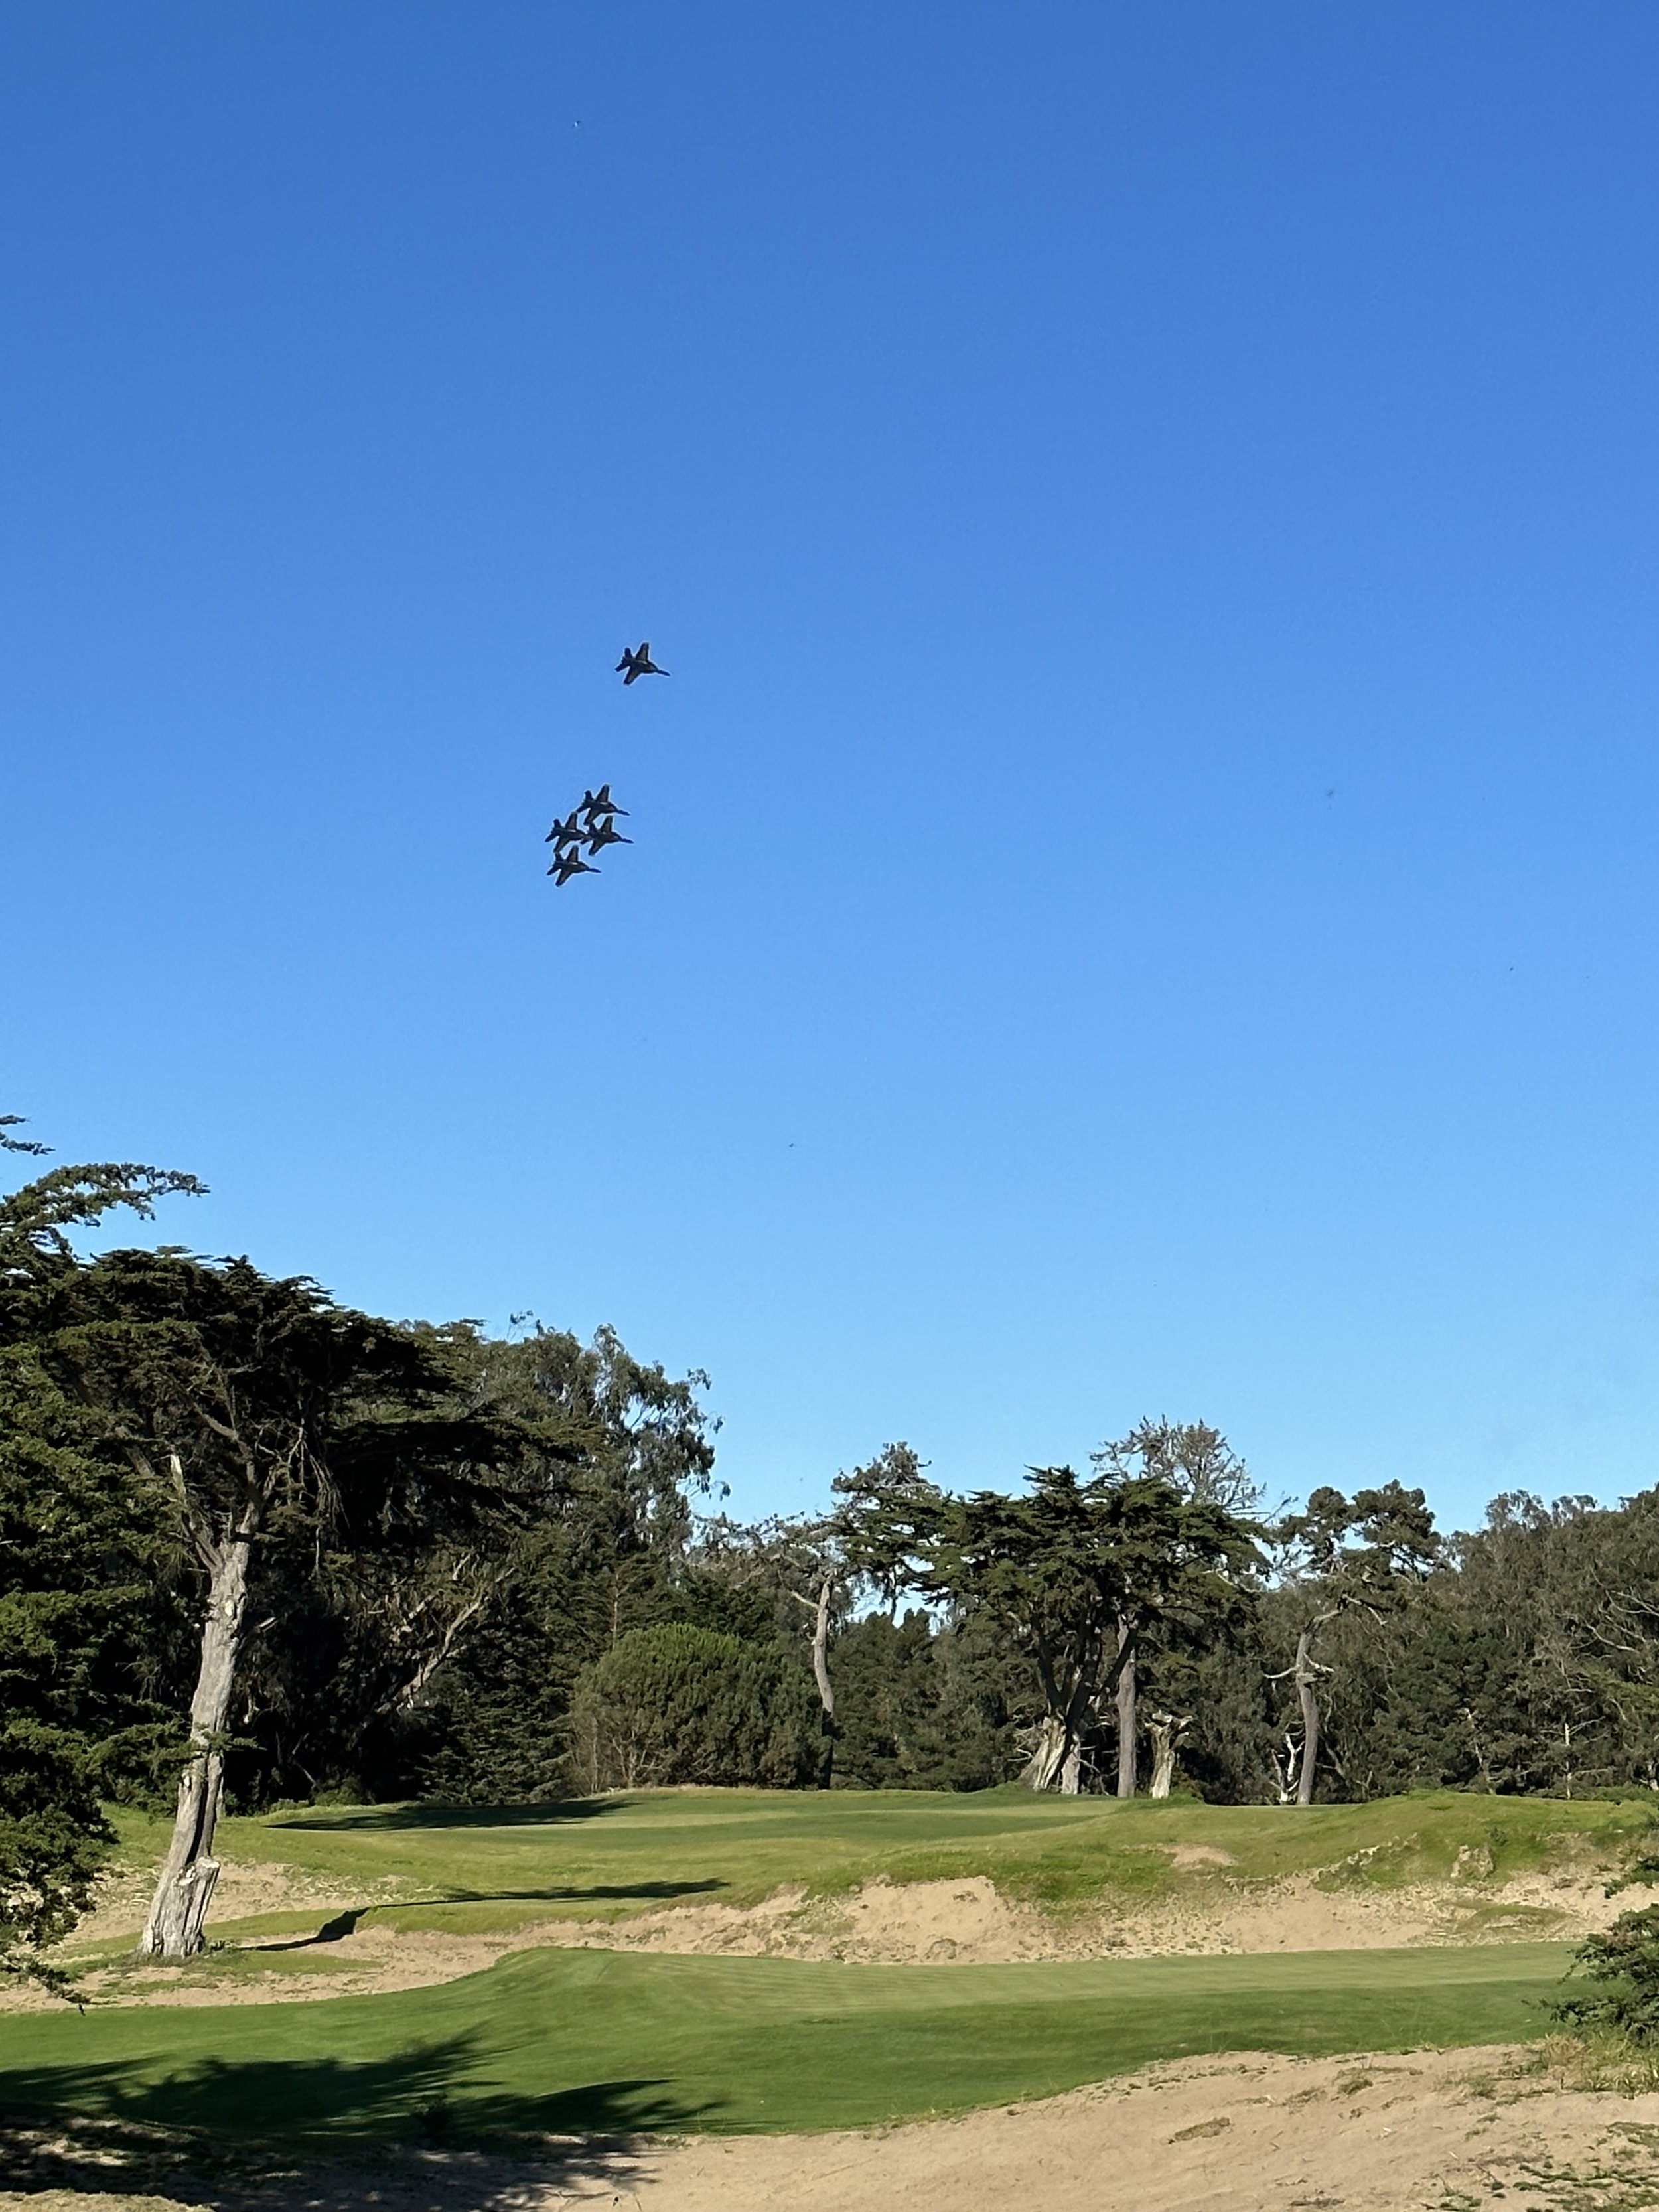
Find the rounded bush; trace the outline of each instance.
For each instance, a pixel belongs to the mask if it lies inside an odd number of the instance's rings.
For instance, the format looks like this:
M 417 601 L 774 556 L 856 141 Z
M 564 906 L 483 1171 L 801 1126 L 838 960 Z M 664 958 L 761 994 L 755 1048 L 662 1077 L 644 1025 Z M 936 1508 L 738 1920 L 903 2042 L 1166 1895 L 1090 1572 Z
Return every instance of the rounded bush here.
M 676 1622 L 630 1631 L 587 1669 L 579 1683 L 571 1711 L 571 1761 L 577 1786 L 592 1791 L 676 1784 L 800 1786 L 814 1775 L 818 1732 L 815 1695 L 803 1671 L 764 1646 L 730 1635 Z

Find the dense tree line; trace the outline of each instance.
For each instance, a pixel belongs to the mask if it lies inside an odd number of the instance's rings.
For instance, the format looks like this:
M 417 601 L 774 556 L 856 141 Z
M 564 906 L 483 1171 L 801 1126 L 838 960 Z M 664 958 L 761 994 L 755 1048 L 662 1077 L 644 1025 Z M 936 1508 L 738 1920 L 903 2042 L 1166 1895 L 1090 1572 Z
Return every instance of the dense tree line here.
M 971 1790 L 1004 1784 L 1289 1804 L 1432 1787 L 1567 1793 L 1659 1788 L 1659 1492 L 1606 1509 L 1586 1498 L 1499 1498 L 1476 1533 L 1443 1537 L 1419 1491 L 1393 1481 L 1352 1497 L 1319 1488 L 1299 1511 L 1267 1514 L 1248 1470 L 1208 1425 L 1149 1421 L 1095 1454 L 1087 1470 L 1036 1468 L 1001 1490 L 960 1493 L 899 1443 L 836 1480 L 822 1516 L 744 1526 L 717 1510 L 706 1376 L 672 1377 L 603 1330 L 589 1344 L 538 1323 L 497 1340 L 471 1323 L 398 1325 L 343 1308 L 313 1284 L 174 1248 L 85 1252 L 87 1233 L 197 1189 L 192 1178 L 130 1165 L 40 1170 L 33 1162 L 0 1212 L 0 1969 L 29 1968 L 85 1904 L 114 1800 L 169 1805 L 176 1825 L 145 1942 L 172 1955 L 198 1945 L 216 1874 L 213 1833 L 222 1806 L 419 1796 L 483 1803 L 675 1782 Z

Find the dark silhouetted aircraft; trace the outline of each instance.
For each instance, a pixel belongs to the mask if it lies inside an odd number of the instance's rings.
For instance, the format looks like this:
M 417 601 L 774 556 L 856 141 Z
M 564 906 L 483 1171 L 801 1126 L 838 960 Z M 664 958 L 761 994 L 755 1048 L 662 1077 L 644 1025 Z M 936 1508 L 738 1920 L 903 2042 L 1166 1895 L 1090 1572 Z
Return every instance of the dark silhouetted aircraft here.
M 544 841 L 554 843 L 556 848 L 581 843 L 586 832 L 580 820 L 580 809 L 574 809 L 562 821 L 556 821 Z
M 649 641 L 642 641 L 637 649 L 624 647 L 623 658 L 617 665 L 617 672 L 623 673 L 625 687 L 631 684 L 639 676 L 653 674 L 664 675 L 669 672 L 661 669 L 651 660 Z
M 626 817 L 628 811 L 621 808 L 611 797 L 609 785 L 608 781 L 601 786 L 597 795 L 590 790 L 585 792 L 580 812 L 590 819 L 603 815 Z
M 613 842 L 630 842 L 634 841 L 614 830 L 614 819 L 608 817 L 590 826 L 587 836 L 587 848 L 590 854 L 595 854 L 607 845 Z
M 557 853 L 554 866 L 546 872 L 556 877 L 556 886 L 562 886 L 580 872 L 599 872 L 581 859 L 579 847 Z

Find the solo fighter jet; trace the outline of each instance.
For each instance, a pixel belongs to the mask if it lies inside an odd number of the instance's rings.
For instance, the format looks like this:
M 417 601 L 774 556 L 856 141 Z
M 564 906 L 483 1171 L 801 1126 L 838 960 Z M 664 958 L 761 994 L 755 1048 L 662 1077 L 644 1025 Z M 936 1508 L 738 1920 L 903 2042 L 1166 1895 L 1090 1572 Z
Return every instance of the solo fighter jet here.
M 640 676 L 653 674 L 663 675 L 668 674 L 651 660 L 649 641 L 642 641 L 637 649 L 624 647 L 623 658 L 617 665 L 616 672 L 623 673 L 624 687 L 629 685 Z

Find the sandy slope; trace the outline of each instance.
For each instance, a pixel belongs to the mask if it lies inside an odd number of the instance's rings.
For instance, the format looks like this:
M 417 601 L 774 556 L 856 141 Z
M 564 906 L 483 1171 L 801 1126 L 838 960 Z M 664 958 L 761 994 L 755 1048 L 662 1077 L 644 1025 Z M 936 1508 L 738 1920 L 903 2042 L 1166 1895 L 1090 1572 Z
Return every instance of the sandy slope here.
M 684 1953 L 764 1954 L 870 1961 L 995 1963 L 1024 1960 L 1386 1948 L 1455 1942 L 1577 1938 L 1609 1922 L 1627 1900 L 1607 1899 L 1603 1878 L 1528 1877 L 1501 1889 L 1424 1883 L 1401 1890 L 1322 1889 L 1308 1875 L 1248 1887 L 1218 1881 L 1211 1892 L 1130 1911 L 1053 1915 L 1006 1899 L 981 1875 L 899 1886 L 878 1880 L 838 1900 L 807 1901 L 799 1890 L 787 1890 L 747 1911 L 718 1905 L 687 1905 L 611 1923 L 563 1923 L 536 1929 L 534 1941 Z
M 215 1972 L 211 1958 L 187 1968 L 129 1966 L 87 1976 L 88 1992 L 112 2002 L 193 2005 L 297 2001 L 428 1985 L 483 1969 L 512 1949 L 561 1946 L 872 1962 L 992 1963 L 1037 1960 L 1382 1948 L 1548 1937 L 1573 1940 L 1610 1920 L 1626 1900 L 1607 1899 L 1601 1878 L 1571 1874 L 1528 1877 L 1502 1888 L 1464 1881 L 1397 1889 L 1322 1888 L 1308 1875 L 1266 1885 L 1236 1883 L 1226 1875 L 1224 1853 L 1204 1850 L 1204 1888 L 1133 1911 L 1051 1914 L 1006 1898 L 983 1875 L 903 1885 L 877 1880 L 842 1898 L 812 1899 L 790 1888 L 751 1908 L 689 1903 L 612 1921 L 551 1920 L 484 1935 L 399 1929 L 388 1920 L 287 1951 L 296 1971 Z M 300 1907 L 327 1915 L 381 1898 L 344 1892 L 278 1865 L 228 1864 L 214 1903 L 217 1919 Z M 108 1889 L 81 1935 L 96 1939 L 137 1931 L 149 1896 L 144 1877 L 124 1877 Z M 28 1987 L 0 1990 L 0 2010 L 27 2009 L 55 2002 Z
M 162 2212 L 180 2200 L 269 2212 L 332 2212 L 373 2203 L 385 2212 L 551 2212 L 558 2204 L 623 2205 L 641 2212 L 1474 2212 L 1490 2203 L 1570 2212 L 1630 2212 L 1659 2200 L 1659 2097 L 1572 2092 L 1529 2071 L 1526 2053 L 1497 2050 L 1311 2061 L 1256 2056 L 1185 2061 L 1042 2102 L 868 2133 L 686 2141 L 604 2149 L 573 2147 L 566 2161 L 536 2168 L 462 2154 L 387 2153 L 374 2166 L 193 2185 L 174 2172 L 157 2195 L 0 2194 L 0 2205 L 42 2212 L 113 2212 L 127 2206 Z
M 1633 2180 L 1659 2181 L 1659 2154 L 1646 2138 L 1659 2129 L 1659 2095 L 1636 2098 L 1540 2089 L 1513 2078 L 1495 2094 L 1470 2093 L 1470 2074 L 1500 2069 L 1513 2054 L 1461 2052 L 1359 2061 L 1296 2061 L 1265 2056 L 1183 2063 L 1043 2102 L 873 2134 L 696 2142 L 644 2154 L 623 2185 L 645 2212 L 750 2212 L 787 2205 L 794 2212 L 1260 2212 L 1281 2206 L 1380 2212 L 1485 2203 L 1499 2192 L 1512 2204 L 1562 2202 L 1568 2177 L 1621 2169 Z M 621 2177 L 594 2176 L 569 2193 L 614 2199 Z
M 285 1911 L 317 1909 L 320 1912 L 370 1901 L 368 1894 L 343 1897 L 338 1883 L 280 1863 L 225 1860 L 210 1904 L 210 1923 Z M 155 1886 L 155 1869 L 119 1868 L 100 1881 L 93 1910 L 78 1923 L 76 1942 L 100 1942 L 129 1933 L 136 1936 L 143 1928 Z M 379 1891 L 389 1896 L 395 1893 L 395 1885 L 381 1884 Z

